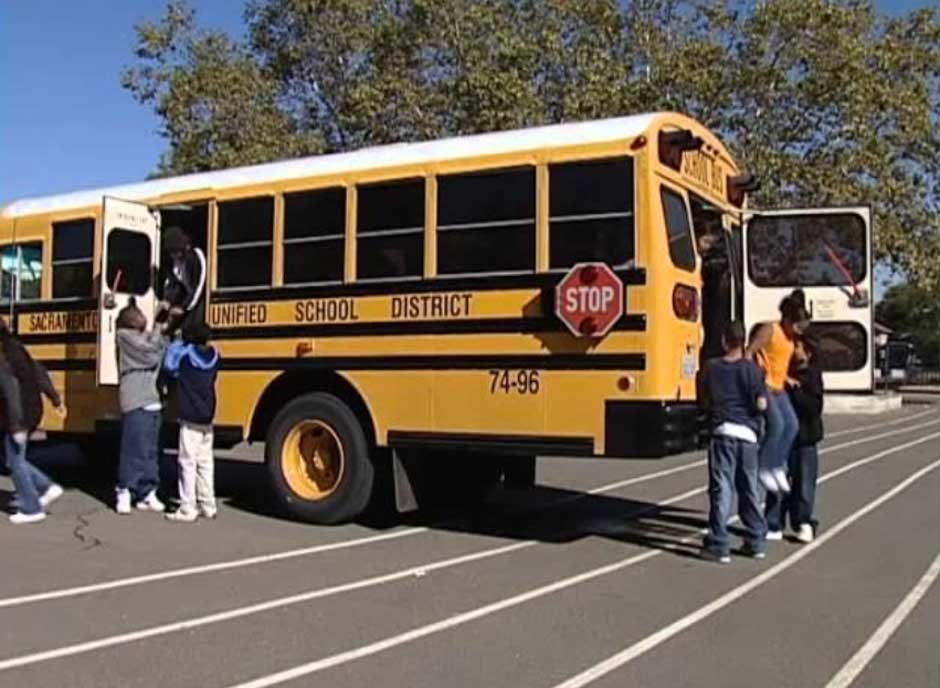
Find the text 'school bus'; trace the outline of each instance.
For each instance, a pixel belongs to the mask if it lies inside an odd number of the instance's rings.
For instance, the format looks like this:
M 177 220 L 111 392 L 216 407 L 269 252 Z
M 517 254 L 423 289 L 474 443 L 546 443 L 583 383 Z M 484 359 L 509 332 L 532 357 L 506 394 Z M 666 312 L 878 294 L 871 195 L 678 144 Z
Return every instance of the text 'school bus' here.
M 522 485 L 534 481 L 536 455 L 661 456 L 693 448 L 696 434 L 695 382 L 708 324 L 742 316 L 750 325 L 777 318 L 777 303 L 795 285 L 805 288 L 831 389 L 868 391 L 872 388 L 870 223 L 868 208 L 750 212 L 744 200 L 755 181 L 740 171 L 717 137 L 687 116 L 664 113 L 388 146 L 14 202 L 0 214 L 4 313 L 36 357 L 47 364 L 71 411 L 65 422 L 47 413 L 48 432 L 91 433 L 114 427 L 118 417 L 114 321 L 131 293 L 151 317 L 159 295 L 160 227 L 181 226 L 209 258 L 208 319 L 224 361 L 218 384 L 217 435 L 221 441 L 263 441 L 273 486 L 286 508 L 297 517 L 322 524 L 352 518 L 377 494 L 395 494 L 400 508 L 412 506 L 431 476 L 468 486 L 498 480 Z M 699 255 L 709 232 L 719 238 L 718 260 Z

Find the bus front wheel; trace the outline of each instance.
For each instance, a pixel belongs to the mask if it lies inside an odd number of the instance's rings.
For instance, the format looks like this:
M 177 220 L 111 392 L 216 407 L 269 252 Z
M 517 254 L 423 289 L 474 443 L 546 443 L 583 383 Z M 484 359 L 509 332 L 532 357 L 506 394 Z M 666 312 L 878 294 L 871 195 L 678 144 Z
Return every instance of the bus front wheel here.
M 282 507 L 291 515 L 303 521 L 320 524 L 332 524 L 352 519 L 361 513 L 368 504 L 372 491 L 374 471 L 369 455 L 368 443 L 359 420 L 346 404 L 334 396 L 323 393 L 314 393 L 299 397 L 288 404 L 277 414 L 269 429 L 265 448 L 266 464 L 275 494 Z

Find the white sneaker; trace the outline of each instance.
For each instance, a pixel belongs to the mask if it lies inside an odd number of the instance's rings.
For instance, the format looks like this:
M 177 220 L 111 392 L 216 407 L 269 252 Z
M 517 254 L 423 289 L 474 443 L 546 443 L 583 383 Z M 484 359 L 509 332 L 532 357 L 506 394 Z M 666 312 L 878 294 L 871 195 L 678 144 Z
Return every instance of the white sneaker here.
M 40 504 L 45 508 L 61 497 L 64 493 L 63 488 L 57 484 L 52 484 L 39 499 Z
M 131 498 L 129 490 L 125 489 L 118 489 L 116 492 L 116 504 L 115 509 L 118 514 L 124 515 L 132 513 Z
M 777 484 L 780 492 L 784 493 L 788 493 L 792 490 L 785 471 L 781 468 L 777 468 L 772 471 L 773 479 Z
M 795 538 L 800 542 L 806 544 L 813 542 L 814 538 L 814 531 L 811 524 L 806 523 L 801 525 Z
M 782 531 L 778 530 L 769 530 L 766 535 L 766 541 L 782 541 L 783 537 Z
M 165 512 L 165 506 L 157 497 L 155 491 L 152 491 L 143 499 L 137 502 L 136 508 L 142 511 Z
M 21 512 L 17 512 L 9 516 L 9 521 L 15 525 L 36 523 L 42 521 L 46 518 L 46 514 L 41 511 L 34 514 L 26 514 Z
M 758 475 L 760 481 L 768 492 L 777 493 L 779 490 L 779 485 L 774 476 L 773 472 L 767 469 L 761 469 L 758 474 Z
M 206 519 L 215 519 L 218 513 L 218 509 L 214 507 L 210 508 L 199 506 L 198 511 L 200 516 Z
M 177 511 L 165 514 L 165 518 L 170 521 L 184 523 L 192 523 L 196 521 L 199 515 L 197 511 L 178 509 Z

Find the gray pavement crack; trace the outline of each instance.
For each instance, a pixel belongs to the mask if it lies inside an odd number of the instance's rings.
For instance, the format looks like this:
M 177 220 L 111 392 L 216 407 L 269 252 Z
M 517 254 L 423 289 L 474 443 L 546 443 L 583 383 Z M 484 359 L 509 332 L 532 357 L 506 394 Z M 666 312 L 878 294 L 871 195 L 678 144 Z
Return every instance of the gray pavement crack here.
M 80 551 L 84 552 L 103 545 L 103 542 L 98 537 L 86 532 L 91 526 L 91 522 L 89 518 L 100 511 L 100 507 L 76 514 L 76 525 L 73 530 L 73 536 L 83 544 L 83 546 Z

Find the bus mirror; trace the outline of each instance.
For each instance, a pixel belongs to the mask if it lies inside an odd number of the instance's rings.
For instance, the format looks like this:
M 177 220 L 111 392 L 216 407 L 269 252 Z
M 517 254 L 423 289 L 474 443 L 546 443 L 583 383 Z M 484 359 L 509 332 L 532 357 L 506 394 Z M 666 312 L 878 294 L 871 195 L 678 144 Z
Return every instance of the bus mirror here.
M 751 173 L 745 173 L 737 176 L 729 176 L 727 180 L 727 199 L 733 206 L 740 207 L 743 205 L 745 194 L 753 193 L 760 189 L 761 185 L 756 176 Z
M 682 154 L 687 151 L 694 151 L 700 149 L 704 143 L 702 139 L 693 135 L 692 131 L 683 129 L 678 131 L 660 132 L 658 137 L 659 157 L 661 163 L 677 171 L 681 169 Z

